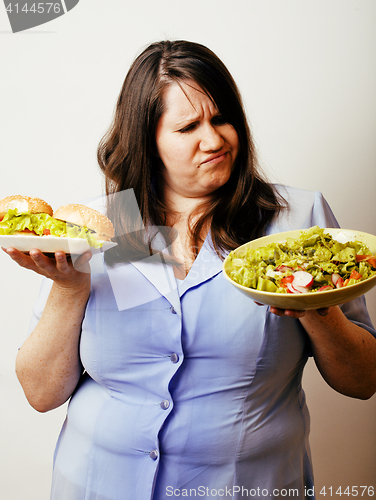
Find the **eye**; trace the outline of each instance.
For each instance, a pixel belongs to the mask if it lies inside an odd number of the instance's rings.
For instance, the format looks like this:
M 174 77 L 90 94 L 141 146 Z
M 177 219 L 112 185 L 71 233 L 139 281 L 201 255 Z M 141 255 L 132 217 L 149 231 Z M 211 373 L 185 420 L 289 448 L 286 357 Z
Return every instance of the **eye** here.
M 178 130 L 178 132 L 183 133 L 188 133 L 192 131 L 196 128 L 197 124 L 198 123 L 194 122 L 192 123 L 191 123 L 181 129 Z
M 222 115 L 217 115 L 213 117 L 211 121 L 213 125 L 218 126 L 223 125 L 228 123 L 228 120 Z

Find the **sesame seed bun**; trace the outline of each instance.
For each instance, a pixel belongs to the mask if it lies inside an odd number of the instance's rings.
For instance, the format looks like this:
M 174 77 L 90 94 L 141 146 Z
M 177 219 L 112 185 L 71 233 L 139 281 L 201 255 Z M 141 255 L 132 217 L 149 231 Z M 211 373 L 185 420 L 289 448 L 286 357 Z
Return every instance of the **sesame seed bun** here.
M 99 240 L 110 241 L 114 236 L 114 229 L 110 220 L 105 216 L 99 212 L 91 208 L 84 205 L 74 204 L 69 204 L 58 208 L 53 215 L 54 218 L 80 226 L 84 226 L 96 232 Z
M 7 213 L 9 209 L 17 209 L 20 213 L 24 213 L 28 212 L 33 213 L 46 213 L 52 217 L 53 212 L 52 207 L 42 199 L 38 198 L 19 195 L 12 195 L 14 196 L 9 196 L 0 200 L 0 217 L 2 217 Z

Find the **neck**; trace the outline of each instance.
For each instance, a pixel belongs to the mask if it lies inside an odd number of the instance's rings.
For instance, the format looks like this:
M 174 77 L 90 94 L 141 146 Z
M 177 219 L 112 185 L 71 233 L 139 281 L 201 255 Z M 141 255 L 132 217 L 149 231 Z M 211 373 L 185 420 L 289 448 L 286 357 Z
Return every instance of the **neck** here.
M 172 221 L 180 221 L 180 225 L 184 220 L 187 224 L 192 213 L 196 213 L 196 217 L 198 217 L 208 205 L 211 200 L 211 196 L 199 197 L 187 197 L 166 189 L 164 195 L 164 199 L 168 214 L 168 218 Z
M 196 243 L 191 240 L 191 229 L 210 202 L 211 197 L 193 198 L 185 197 L 178 194 L 165 192 L 165 198 L 164 200 L 168 210 L 167 217 L 167 225 L 175 228 L 178 232 L 178 237 L 171 247 L 173 254 L 177 261 L 174 271 L 177 277 L 184 278 L 192 265 L 195 258 L 193 247 L 199 251 L 208 231 L 208 225 L 205 225 L 201 233 L 201 242 L 198 242 L 198 249 Z

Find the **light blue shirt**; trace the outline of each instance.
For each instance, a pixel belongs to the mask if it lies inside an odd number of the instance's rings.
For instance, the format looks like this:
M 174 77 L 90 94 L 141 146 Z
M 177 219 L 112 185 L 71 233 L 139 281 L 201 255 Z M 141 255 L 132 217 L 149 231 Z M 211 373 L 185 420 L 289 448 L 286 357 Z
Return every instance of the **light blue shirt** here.
M 172 268 L 157 254 L 146 260 L 99 269 L 92 277 L 92 290 L 82 328 L 80 354 L 86 373 L 70 402 L 67 415 L 56 447 L 51 500 L 158 500 L 180 497 L 221 499 L 266 498 L 279 491 L 281 495 L 301 499 L 311 496 L 313 480 L 308 440 L 310 422 L 301 383 L 303 369 L 309 355 L 308 337 L 298 320 L 272 315 L 267 307 L 259 307 L 222 277 L 222 262 L 213 251 L 208 237 L 184 282 L 177 285 Z M 322 194 L 279 187 L 292 206 L 290 212 L 278 218 L 268 229 L 268 233 L 315 226 L 336 227 L 337 223 Z M 374 334 L 363 297 L 342 306 L 347 316 Z M 49 285 L 46 281 L 36 307 L 31 329 L 36 325 L 48 295 Z

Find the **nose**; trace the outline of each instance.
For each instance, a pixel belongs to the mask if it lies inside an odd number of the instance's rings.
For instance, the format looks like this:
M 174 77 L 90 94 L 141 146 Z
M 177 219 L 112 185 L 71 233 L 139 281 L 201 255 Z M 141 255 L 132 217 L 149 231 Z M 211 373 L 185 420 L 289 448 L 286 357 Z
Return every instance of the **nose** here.
M 202 132 L 200 143 L 200 148 L 202 151 L 209 152 L 220 150 L 224 143 L 225 142 L 222 136 L 216 128 L 212 124 L 208 124 L 203 127 Z

